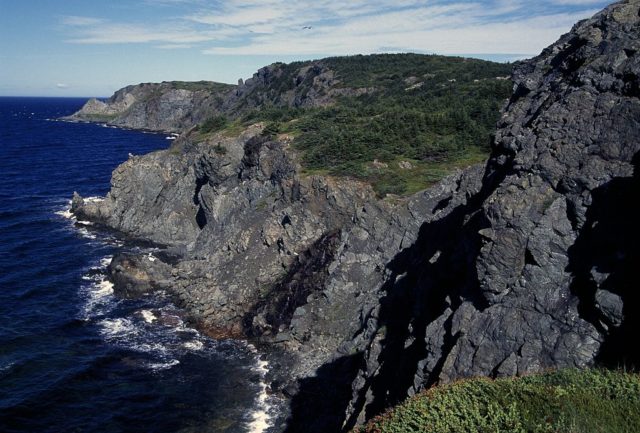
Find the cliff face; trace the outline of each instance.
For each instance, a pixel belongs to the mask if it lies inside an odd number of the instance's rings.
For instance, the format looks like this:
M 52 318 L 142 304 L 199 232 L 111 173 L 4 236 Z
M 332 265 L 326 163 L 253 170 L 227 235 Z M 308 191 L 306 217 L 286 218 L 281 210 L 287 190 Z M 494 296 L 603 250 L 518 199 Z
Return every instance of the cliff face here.
M 219 105 L 236 86 L 219 83 L 202 81 L 198 82 L 175 82 L 145 83 L 129 86 L 119 90 L 110 98 L 105 101 L 92 98 L 78 111 L 65 119 L 79 121 L 104 122 L 112 125 L 129 128 L 173 132 L 183 131 L 219 112 Z
M 430 189 L 398 202 L 376 200 L 368 187 L 353 181 L 302 175 L 287 137 L 269 136 L 256 124 L 234 139 L 218 135 L 196 145 L 185 136 L 177 140 L 182 152 L 165 151 L 131 159 L 115 170 L 110 194 L 100 203 L 74 198 L 73 210 L 77 215 L 170 247 L 162 261 L 133 256 L 116 258 L 110 269 L 119 291 L 129 296 L 158 286 L 170 290 L 195 319 L 218 335 L 247 336 L 269 344 L 275 354 L 272 389 L 292 397 L 287 431 L 338 431 L 350 427 L 434 383 L 472 375 L 516 375 L 556 367 L 592 365 L 595 361 L 636 364 L 640 359 L 629 341 L 638 324 L 631 312 L 639 305 L 632 272 L 638 262 L 638 232 L 633 203 L 640 193 L 637 168 L 640 145 L 640 0 L 630 0 L 612 5 L 588 21 L 579 22 L 574 29 L 535 58 L 518 65 L 514 73 L 515 92 L 502 114 L 489 163 L 457 172 Z M 234 98 L 254 93 L 236 88 Z M 280 99 L 296 104 L 295 92 Z M 276 100 L 270 91 L 259 94 Z
M 353 88 L 341 86 L 341 81 L 335 78 L 335 71 L 320 61 L 294 63 L 289 65 L 278 63 L 261 68 L 248 80 L 239 82 L 238 86 L 212 82 L 179 82 L 145 83 L 129 86 L 119 90 L 106 101 L 92 98 L 77 112 L 66 119 L 77 121 L 95 121 L 128 128 L 175 132 L 185 131 L 213 116 L 220 115 L 233 118 L 246 114 L 252 110 L 265 106 L 280 107 L 318 107 L 332 104 L 337 97 L 360 95 L 374 90 L 370 88 Z
M 417 242 L 389 264 L 395 276 L 387 282 L 387 297 L 382 300 L 380 317 L 368 328 L 377 328 L 365 353 L 365 365 L 359 370 L 348 415 L 359 421 L 433 382 L 451 380 L 462 376 L 523 374 L 551 367 L 586 366 L 597 360 L 637 365 L 638 353 L 622 341 L 631 341 L 631 329 L 638 325 L 631 312 L 639 305 L 630 269 L 638 262 L 638 227 L 634 222 L 633 197 L 638 197 L 638 153 L 640 146 L 639 56 L 639 1 L 616 3 L 591 19 L 577 24 L 572 31 L 537 57 L 519 65 L 514 72 L 515 91 L 499 123 L 492 155 L 486 167 L 480 191 L 437 221 L 422 225 Z

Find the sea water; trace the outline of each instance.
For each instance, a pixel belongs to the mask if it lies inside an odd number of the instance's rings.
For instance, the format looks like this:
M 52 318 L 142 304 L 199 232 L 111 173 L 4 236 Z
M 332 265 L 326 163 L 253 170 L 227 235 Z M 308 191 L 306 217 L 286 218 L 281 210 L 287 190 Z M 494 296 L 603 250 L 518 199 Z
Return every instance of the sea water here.
M 74 190 L 86 197 L 101 197 L 108 192 L 111 171 L 131 154 L 142 154 L 170 146 L 166 134 L 150 134 L 93 124 L 64 122 L 56 120 L 79 109 L 85 99 L 49 98 L 0 98 L 0 432 L 262 432 L 268 430 L 270 415 L 263 382 L 266 364 L 252 346 L 235 340 L 217 341 L 206 337 L 185 323 L 182 312 L 161 292 L 133 300 L 117 299 L 105 271 L 112 256 L 122 250 L 138 250 L 155 260 L 154 249 L 131 245 L 117 233 L 102 231 L 89 224 L 79 224 L 69 213 L 69 200 Z

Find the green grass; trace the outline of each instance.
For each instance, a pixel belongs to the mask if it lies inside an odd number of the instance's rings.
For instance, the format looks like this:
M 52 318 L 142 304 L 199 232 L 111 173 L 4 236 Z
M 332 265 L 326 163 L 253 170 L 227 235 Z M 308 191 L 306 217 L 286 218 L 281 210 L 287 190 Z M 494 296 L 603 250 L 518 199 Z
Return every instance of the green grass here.
M 379 164 L 368 164 L 361 178 L 371 184 L 379 196 L 383 197 L 387 194 L 391 194 L 403 196 L 412 194 L 424 189 L 438 182 L 458 168 L 465 168 L 477 163 L 483 162 L 489 155 L 485 148 L 471 146 L 463 151 L 441 161 L 424 161 L 399 157 L 391 161 L 383 163 L 386 167 Z M 409 168 L 403 168 L 402 164 L 410 163 Z
M 193 91 L 205 91 L 214 93 L 221 92 L 229 90 L 235 86 L 230 84 L 208 81 L 187 82 L 185 81 L 171 81 L 167 83 L 174 89 L 179 89 Z
M 640 431 L 640 375 L 604 370 L 578 370 L 570 369 L 525 377 L 493 380 L 482 378 L 466 380 L 430 389 L 408 400 L 389 412 L 374 419 L 365 426 L 354 431 L 360 433 L 447 433 L 470 432 L 493 433 L 509 432 L 518 433 L 632 433 Z

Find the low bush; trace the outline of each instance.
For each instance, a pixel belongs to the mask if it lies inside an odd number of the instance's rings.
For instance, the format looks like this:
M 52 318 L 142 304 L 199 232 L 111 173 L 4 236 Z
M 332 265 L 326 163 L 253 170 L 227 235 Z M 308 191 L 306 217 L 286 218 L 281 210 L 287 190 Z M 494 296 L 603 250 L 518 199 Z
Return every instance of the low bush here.
M 214 116 L 208 119 L 201 124 L 198 128 L 198 132 L 204 134 L 208 134 L 214 132 L 220 131 L 228 126 L 228 119 L 224 116 L 220 115 L 218 116 Z
M 360 433 L 447 433 L 470 432 L 493 433 L 633 433 L 640 431 L 640 375 L 604 370 L 580 370 L 570 369 L 519 378 L 507 378 L 495 380 L 480 378 L 460 381 L 449 385 L 432 388 L 412 398 L 390 411 L 374 419 L 365 426 L 354 431 Z

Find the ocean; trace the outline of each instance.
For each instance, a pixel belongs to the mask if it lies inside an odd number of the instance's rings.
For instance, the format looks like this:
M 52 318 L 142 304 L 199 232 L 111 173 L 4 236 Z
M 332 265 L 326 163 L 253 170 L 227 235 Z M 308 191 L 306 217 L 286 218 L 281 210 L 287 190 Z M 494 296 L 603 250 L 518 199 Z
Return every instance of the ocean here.
M 264 381 L 265 367 L 254 347 L 242 341 L 213 341 L 188 325 L 166 294 L 156 293 L 134 300 L 117 299 L 104 271 L 112 256 L 121 250 L 135 250 L 152 255 L 155 249 L 132 244 L 119 234 L 76 222 L 68 212 L 71 196 L 75 190 L 85 197 L 103 196 L 108 192 L 111 171 L 131 154 L 142 154 L 170 146 L 166 135 L 119 129 L 96 124 L 62 122 L 55 119 L 78 110 L 86 99 L 66 98 L 0 98 L 0 362 L 0 432 L 262 432 L 268 422 Z

